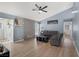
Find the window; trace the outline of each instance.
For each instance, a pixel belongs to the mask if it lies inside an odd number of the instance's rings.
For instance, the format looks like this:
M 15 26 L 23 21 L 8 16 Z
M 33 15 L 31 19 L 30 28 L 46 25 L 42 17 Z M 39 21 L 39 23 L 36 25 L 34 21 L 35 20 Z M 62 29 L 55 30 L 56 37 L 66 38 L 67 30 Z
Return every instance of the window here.
M 50 20 L 52 21 L 47 21 L 47 24 L 58 24 L 58 20 Z

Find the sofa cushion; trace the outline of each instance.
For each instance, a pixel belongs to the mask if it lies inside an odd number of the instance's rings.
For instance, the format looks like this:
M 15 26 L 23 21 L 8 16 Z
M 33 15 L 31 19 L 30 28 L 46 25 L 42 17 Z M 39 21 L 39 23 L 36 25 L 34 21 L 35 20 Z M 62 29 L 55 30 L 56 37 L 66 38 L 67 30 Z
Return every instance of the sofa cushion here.
M 59 33 L 55 35 L 50 38 L 50 44 L 56 46 L 60 46 L 62 37 L 63 37 L 63 34 L 61 33 Z
M 42 30 L 41 35 L 47 36 L 51 36 L 54 35 L 58 33 L 58 31 L 43 31 Z

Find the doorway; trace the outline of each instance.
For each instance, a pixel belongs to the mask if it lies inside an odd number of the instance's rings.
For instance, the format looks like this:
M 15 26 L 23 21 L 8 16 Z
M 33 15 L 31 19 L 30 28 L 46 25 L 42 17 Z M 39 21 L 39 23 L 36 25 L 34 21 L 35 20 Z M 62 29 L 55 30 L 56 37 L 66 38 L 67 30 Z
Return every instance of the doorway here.
M 39 35 L 40 33 L 40 22 L 36 22 L 35 25 L 35 36 Z
M 64 33 L 67 37 L 68 36 L 72 37 L 72 21 L 64 21 Z
M 76 51 L 74 54 L 75 49 L 73 44 L 72 33 L 72 21 L 64 21 L 64 44 L 63 42 L 64 48 L 64 55 L 65 57 L 69 55 L 67 54 L 71 54 L 69 53 L 73 52 L 71 53 L 75 55 Z M 67 49 L 70 48 L 70 50 Z

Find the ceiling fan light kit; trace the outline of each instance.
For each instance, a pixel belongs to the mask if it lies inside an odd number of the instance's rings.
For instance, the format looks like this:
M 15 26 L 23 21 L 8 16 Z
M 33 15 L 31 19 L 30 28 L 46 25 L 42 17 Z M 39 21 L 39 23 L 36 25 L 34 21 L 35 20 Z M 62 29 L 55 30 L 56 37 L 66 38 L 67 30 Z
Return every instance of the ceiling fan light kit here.
M 79 10 L 75 10 L 73 11 L 71 12 L 73 13 L 79 13 Z

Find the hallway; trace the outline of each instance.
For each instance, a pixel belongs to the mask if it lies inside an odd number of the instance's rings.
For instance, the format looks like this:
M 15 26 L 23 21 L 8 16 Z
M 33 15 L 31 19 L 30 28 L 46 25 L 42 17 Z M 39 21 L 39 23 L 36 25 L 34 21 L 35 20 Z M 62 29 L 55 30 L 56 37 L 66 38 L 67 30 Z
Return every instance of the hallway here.
M 64 35 L 64 56 L 65 56 L 69 57 L 75 55 L 73 56 L 77 56 L 77 53 L 73 43 L 73 41 L 70 36 L 66 35 Z

